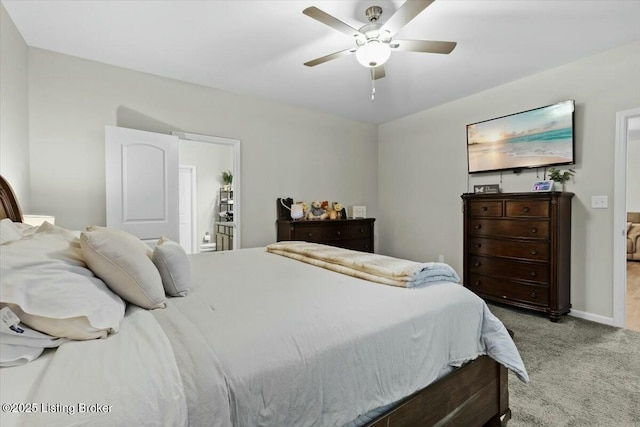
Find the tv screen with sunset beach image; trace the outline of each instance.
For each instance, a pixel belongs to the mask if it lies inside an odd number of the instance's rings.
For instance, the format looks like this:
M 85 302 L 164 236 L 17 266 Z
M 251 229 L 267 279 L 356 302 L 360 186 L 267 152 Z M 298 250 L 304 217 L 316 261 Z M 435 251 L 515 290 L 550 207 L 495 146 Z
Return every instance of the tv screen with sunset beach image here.
M 467 125 L 468 172 L 472 173 L 553 166 L 559 165 L 574 164 L 574 100 L 568 100 L 563 102 L 485 121 Z

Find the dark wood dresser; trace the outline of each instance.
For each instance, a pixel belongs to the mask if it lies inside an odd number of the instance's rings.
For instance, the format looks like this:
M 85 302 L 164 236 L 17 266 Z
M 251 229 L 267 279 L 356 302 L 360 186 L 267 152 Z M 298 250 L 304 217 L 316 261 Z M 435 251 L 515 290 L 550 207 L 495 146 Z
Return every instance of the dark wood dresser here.
M 464 226 L 464 266 L 463 274 L 465 286 L 483 298 L 546 313 L 551 321 L 558 321 L 559 317 L 570 311 L 571 227 L 571 200 L 574 193 L 560 192 L 540 193 L 463 194 Z
M 365 252 L 374 252 L 374 218 L 368 218 L 366 219 L 317 220 L 277 220 L 277 241 L 293 240 L 298 241 L 303 241 L 326 244 Z

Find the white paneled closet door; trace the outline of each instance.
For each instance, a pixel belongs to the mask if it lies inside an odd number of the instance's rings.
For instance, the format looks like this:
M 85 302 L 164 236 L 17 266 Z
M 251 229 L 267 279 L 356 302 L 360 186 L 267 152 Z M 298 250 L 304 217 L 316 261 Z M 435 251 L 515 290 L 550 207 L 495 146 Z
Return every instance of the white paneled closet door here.
M 179 184 L 178 165 L 179 161 L 178 140 L 176 136 L 110 126 L 105 126 L 106 187 L 106 207 L 107 226 L 121 229 L 135 235 L 147 243 L 154 245 L 160 236 L 165 236 L 175 241 L 179 241 Z

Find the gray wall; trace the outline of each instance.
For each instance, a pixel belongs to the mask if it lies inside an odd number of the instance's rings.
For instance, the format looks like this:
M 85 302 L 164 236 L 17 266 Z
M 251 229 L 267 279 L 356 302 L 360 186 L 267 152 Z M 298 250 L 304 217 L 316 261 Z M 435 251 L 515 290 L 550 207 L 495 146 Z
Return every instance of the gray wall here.
M 467 181 L 466 124 L 473 123 L 569 99 L 576 100 L 576 140 L 577 160 L 575 181 L 568 183 L 566 190 L 574 192 L 572 232 L 572 303 L 575 310 L 610 318 L 613 314 L 613 200 L 616 112 L 640 106 L 640 41 L 591 57 L 381 125 L 379 131 L 379 214 L 378 227 L 381 252 L 418 260 L 435 260 L 440 253 L 457 270 L 462 272 L 462 229 L 461 194 L 473 189 L 473 184 L 500 183 L 504 192 L 530 191 L 531 185 L 537 178 L 535 171 L 525 171 L 519 176 L 512 173 L 475 175 Z M 591 195 L 609 195 L 609 209 L 591 209 Z
M 346 205 L 365 204 L 375 216 L 377 204 L 377 126 L 261 100 L 34 48 L 29 48 L 29 100 L 31 156 L 31 176 L 33 208 L 56 215 L 56 222 L 67 228 L 81 229 L 87 224 L 105 224 L 104 125 L 113 125 L 168 134 L 174 130 L 241 140 L 242 230 L 242 247 L 261 246 L 275 241 L 276 197 L 287 196 L 300 200 L 336 200 Z
M 3 6 L 0 3 L 0 172 L 11 184 L 25 211 L 30 210 L 30 177 L 28 119 L 28 48 Z

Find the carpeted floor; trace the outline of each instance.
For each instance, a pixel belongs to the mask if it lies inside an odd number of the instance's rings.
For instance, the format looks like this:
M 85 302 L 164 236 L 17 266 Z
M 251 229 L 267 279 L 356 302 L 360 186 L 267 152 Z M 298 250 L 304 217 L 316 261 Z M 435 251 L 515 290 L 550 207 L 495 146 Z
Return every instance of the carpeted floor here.
M 635 427 L 640 426 L 640 332 L 616 328 L 564 315 L 558 323 L 552 323 L 543 316 L 516 309 L 490 304 L 490 309 L 515 335 L 514 340 L 520 352 L 530 377 L 530 384 L 522 384 L 513 373 L 509 374 L 510 402 L 512 417 L 508 427 L 570 427 L 602 426 Z

